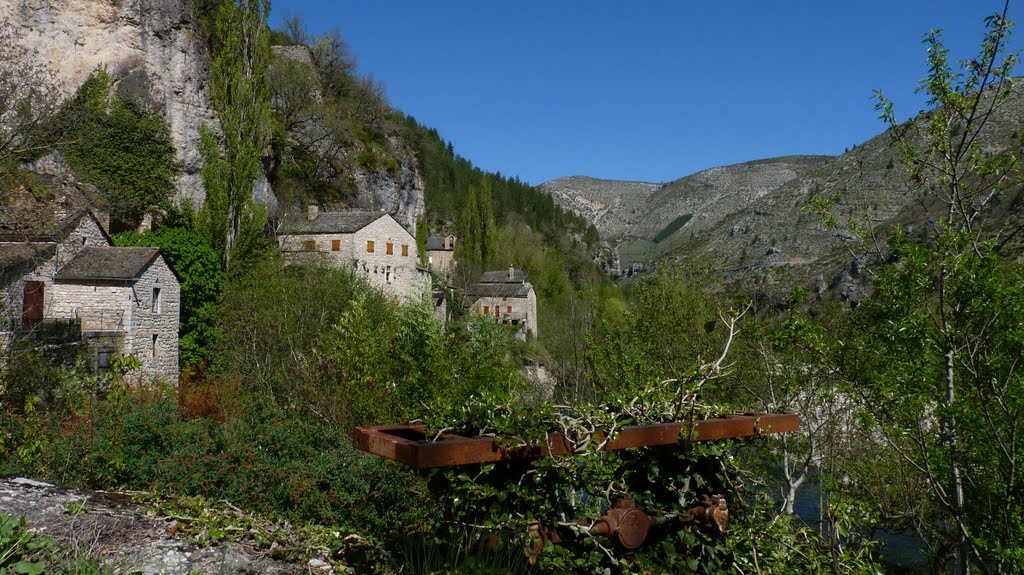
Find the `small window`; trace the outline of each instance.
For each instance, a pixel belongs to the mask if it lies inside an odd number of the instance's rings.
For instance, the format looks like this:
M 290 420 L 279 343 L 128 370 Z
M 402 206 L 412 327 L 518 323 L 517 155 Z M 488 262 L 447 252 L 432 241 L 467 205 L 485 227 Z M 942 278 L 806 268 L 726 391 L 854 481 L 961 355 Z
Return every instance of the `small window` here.
M 402 244 L 401 248 L 401 255 L 404 256 L 408 256 L 409 254 L 408 244 Z
M 87 237 L 83 235 L 81 238 L 81 245 L 84 246 L 87 244 Z
M 374 253 L 375 251 L 375 245 L 373 240 L 368 240 L 366 249 L 367 253 Z
M 152 334 L 152 346 L 151 355 L 154 360 L 159 356 L 158 349 L 158 334 Z
M 483 313 L 485 316 L 490 314 L 490 306 L 484 306 L 483 309 Z
M 331 244 L 331 248 L 333 252 L 337 252 L 340 251 L 341 247 L 341 240 L 339 239 L 334 239 Z
M 433 256 L 428 256 L 428 264 L 432 264 L 433 262 Z
M 386 246 L 386 254 L 389 255 L 393 255 L 394 252 L 393 247 L 393 243 L 387 241 Z
M 106 347 L 97 351 L 97 372 L 101 374 L 107 373 L 110 369 L 112 356 L 114 352 L 114 348 Z
M 317 245 L 315 240 L 307 240 L 303 242 L 303 247 L 304 251 L 316 251 Z
M 392 283 L 392 271 L 391 266 L 387 266 L 386 271 L 386 283 Z
M 507 313 L 512 313 L 512 306 L 510 305 L 508 306 L 507 307 Z
M 162 310 L 161 309 L 161 288 L 155 286 L 152 290 L 151 311 L 155 314 L 160 314 Z

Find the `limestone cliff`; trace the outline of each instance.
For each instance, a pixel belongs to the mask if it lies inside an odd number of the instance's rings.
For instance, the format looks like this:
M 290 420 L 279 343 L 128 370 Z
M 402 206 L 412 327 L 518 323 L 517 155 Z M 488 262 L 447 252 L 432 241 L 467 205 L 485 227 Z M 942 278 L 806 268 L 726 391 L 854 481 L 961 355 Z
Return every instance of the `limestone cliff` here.
M 198 128 L 201 123 L 216 125 L 216 116 L 212 108 L 209 91 L 209 63 L 205 48 L 196 30 L 188 0 L 0 0 L 0 21 L 20 46 L 32 65 L 47 69 L 63 97 L 70 96 L 97 67 L 105 67 L 115 79 L 115 89 L 143 99 L 162 112 L 168 123 L 183 170 L 178 182 L 178 196 L 198 203 L 205 195 L 200 175 L 201 161 L 198 150 Z
M 177 183 L 177 197 L 199 205 L 206 196 L 201 176 L 202 161 L 198 149 L 200 124 L 220 128 L 210 95 L 210 63 L 207 49 L 191 8 L 191 0 L 0 0 L 0 28 L 17 46 L 16 53 L 31 67 L 43 70 L 63 98 L 70 97 L 94 70 L 104 67 L 113 78 L 116 93 L 132 95 L 160 111 L 168 123 L 182 171 Z M 395 162 L 390 170 L 368 171 L 348 161 L 340 173 L 350 183 L 353 193 L 346 205 L 387 211 L 411 230 L 424 210 L 424 183 L 417 158 L 397 133 L 391 133 L 388 144 Z M 275 199 L 265 178 L 254 186 L 254 197 L 273 206 Z M 336 151 L 340 157 L 355 157 L 362 150 L 356 145 L 339 141 Z

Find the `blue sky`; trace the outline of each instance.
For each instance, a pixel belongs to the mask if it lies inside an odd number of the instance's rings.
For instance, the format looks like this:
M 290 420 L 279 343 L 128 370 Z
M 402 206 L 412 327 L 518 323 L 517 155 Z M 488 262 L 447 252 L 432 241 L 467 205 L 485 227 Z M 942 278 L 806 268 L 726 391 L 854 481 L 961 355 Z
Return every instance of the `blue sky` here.
M 321 0 L 273 0 L 272 25 L 288 12 L 302 16 L 311 34 L 338 28 L 358 60 L 359 71 L 385 84 L 388 102 L 438 131 L 475 165 L 536 184 L 561 176 L 582 175 L 615 179 L 665 182 L 707 168 L 761 158 L 794 154 L 838 154 L 882 131 L 870 95 L 881 88 L 896 102 L 897 113 L 906 118 L 924 107 L 924 100 L 913 91 L 926 70 L 922 35 L 931 28 L 942 28 L 953 61 L 973 56 L 982 37 L 984 17 L 1002 8 L 995 0 L 827 0 L 583 1 L 379 0 L 360 2 Z

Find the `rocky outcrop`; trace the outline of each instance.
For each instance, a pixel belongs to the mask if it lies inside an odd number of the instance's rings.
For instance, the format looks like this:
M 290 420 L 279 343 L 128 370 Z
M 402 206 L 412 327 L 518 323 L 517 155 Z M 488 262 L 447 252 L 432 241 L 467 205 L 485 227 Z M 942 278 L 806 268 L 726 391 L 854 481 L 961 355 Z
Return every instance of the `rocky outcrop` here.
M 187 575 L 196 573 L 251 574 L 334 573 L 332 566 L 319 558 L 303 563 L 291 563 L 270 558 L 268 554 L 239 543 L 223 542 L 215 546 L 197 546 L 178 536 L 178 522 L 171 518 L 158 516 L 146 507 L 135 503 L 132 494 L 110 493 L 68 489 L 26 479 L 1 479 L 0 484 L 0 513 L 25 517 L 28 527 L 39 535 L 55 540 L 59 544 L 98 559 L 117 572 L 172 575 Z
M 394 173 L 389 172 L 375 173 L 357 172 L 355 176 L 360 207 L 388 212 L 411 233 L 415 235 L 416 220 L 424 213 L 424 182 L 413 155 L 405 153 L 398 153 L 396 159 L 400 168 Z M 393 139 L 392 146 L 400 150 L 400 142 Z
M 18 46 L 30 65 L 46 69 L 52 77 L 56 87 L 64 97 L 71 96 L 95 68 L 105 68 L 114 77 L 114 88 L 120 93 L 132 94 L 160 110 L 167 121 L 183 170 L 178 182 L 178 196 L 199 203 L 205 196 L 200 174 L 201 164 L 198 148 L 199 124 L 218 125 L 209 94 L 209 64 L 207 52 L 195 25 L 188 0 L 0 0 L 0 23 Z

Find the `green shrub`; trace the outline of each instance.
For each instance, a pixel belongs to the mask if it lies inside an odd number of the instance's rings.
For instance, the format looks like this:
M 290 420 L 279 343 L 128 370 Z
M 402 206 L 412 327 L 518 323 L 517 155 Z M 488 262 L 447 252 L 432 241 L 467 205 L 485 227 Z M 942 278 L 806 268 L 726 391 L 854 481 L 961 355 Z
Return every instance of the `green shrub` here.
M 96 185 L 107 202 L 114 224 L 128 228 L 135 227 L 147 211 L 167 207 L 174 192 L 179 166 L 167 124 L 159 112 L 148 109 L 143 103 L 130 97 L 109 96 L 111 77 L 104 69 L 98 69 L 83 83 L 76 95 L 62 110 L 61 121 L 66 130 L 67 140 L 60 148 L 73 171 L 80 180 Z

